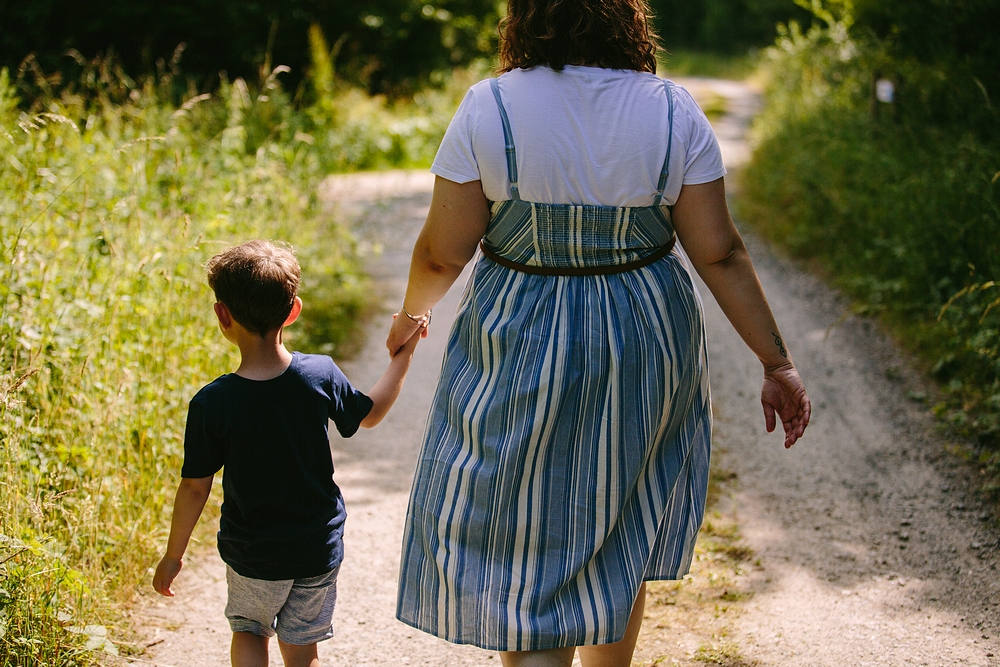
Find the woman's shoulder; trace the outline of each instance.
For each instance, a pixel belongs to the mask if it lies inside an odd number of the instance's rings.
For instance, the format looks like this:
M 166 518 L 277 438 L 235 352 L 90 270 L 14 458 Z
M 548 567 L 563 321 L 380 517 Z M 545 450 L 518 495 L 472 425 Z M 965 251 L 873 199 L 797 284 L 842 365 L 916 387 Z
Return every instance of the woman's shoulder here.
M 495 77 L 490 77 L 477 82 L 469 88 L 469 94 L 477 95 L 492 94 L 490 91 L 491 82 Z
M 683 128 L 687 127 L 689 132 L 696 133 L 710 131 L 710 122 L 698 102 L 687 88 L 669 79 L 665 79 L 670 89 L 674 107 L 675 127 Z
M 693 96 L 687 88 L 680 84 L 670 79 L 664 78 L 664 80 L 670 88 L 676 102 L 685 107 L 694 107 L 699 108 L 698 105 Z

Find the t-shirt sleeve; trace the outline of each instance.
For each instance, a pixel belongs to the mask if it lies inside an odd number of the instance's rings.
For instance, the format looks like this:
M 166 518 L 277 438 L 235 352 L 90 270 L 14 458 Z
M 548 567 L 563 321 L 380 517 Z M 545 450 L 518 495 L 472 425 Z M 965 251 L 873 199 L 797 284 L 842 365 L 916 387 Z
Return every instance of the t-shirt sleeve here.
M 373 400 L 362 392 L 354 388 L 336 364 L 330 359 L 330 380 L 331 384 L 330 393 L 331 398 L 329 416 L 334 423 L 341 436 L 346 438 L 354 435 L 373 407 Z
M 476 115 L 476 105 L 474 92 L 470 89 L 452 119 L 437 152 L 430 171 L 438 176 L 460 184 L 482 179 L 473 147 L 473 132 Z
M 209 411 L 199 400 L 192 400 L 190 404 L 184 439 L 184 460 L 181 473 L 182 478 L 203 478 L 213 475 L 222 468 L 225 454 L 222 439 L 212 432 L 209 422 Z
M 683 182 L 684 185 L 694 185 L 712 182 L 724 176 L 727 172 L 725 168 L 719 143 L 707 117 L 687 90 L 680 89 L 678 102 L 687 108 L 688 113 L 683 115 L 690 119 L 689 137 Z

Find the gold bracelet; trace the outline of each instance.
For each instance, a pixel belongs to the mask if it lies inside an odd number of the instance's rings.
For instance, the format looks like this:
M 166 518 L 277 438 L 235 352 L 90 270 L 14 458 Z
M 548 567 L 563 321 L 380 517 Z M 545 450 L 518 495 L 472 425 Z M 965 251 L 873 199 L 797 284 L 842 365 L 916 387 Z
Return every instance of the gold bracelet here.
M 423 324 L 428 327 L 431 321 L 432 313 L 430 308 L 427 313 L 420 317 L 416 317 L 408 312 L 405 308 L 405 305 L 401 304 L 400 312 L 409 319 L 414 322 L 419 324 Z

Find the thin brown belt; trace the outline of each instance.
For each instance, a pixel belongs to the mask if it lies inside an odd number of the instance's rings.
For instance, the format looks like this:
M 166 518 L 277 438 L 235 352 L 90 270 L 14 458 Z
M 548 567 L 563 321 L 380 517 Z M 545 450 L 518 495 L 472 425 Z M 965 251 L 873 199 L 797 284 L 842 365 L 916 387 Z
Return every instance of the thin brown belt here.
M 606 275 L 621 273 L 637 269 L 651 264 L 667 256 L 674 247 L 676 240 L 676 234 L 664 245 L 655 250 L 651 255 L 629 262 L 622 264 L 586 267 L 549 267 L 523 264 L 511 261 L 499 255 L 487 247 L 482 240 L 479 245 L 483 255 L 503 267 L 528 274 L 554 276 L 573 276 Z

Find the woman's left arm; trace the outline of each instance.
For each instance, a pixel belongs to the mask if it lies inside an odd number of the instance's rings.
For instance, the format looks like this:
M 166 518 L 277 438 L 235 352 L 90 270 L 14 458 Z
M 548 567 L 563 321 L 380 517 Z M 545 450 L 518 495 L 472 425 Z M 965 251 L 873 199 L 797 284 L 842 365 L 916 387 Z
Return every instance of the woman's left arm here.
M 429 311 L 447 292 L 474 254 L 478 244 L 484 235 L 490 218 L 489 203 L 483 192 L 480 180 L 459 184 L 438 176 L 435 180 L 431 203 L 425 223 L 413 249 L 406 293 L 402 309 L 418 318 Z M 392 324 L 386 343 L 391 357 L 420 329 L 420 323 L 400 312 Z
M 710 183 L 684 186 L 673 209 L 673 222 L 679 238 L 694 267 L 712 292 L 724 313 L 745 342 L 758 357 L 765 369 L 761 398 L 768 432 L 774 429 L 776 415 L 780 418 L 785 432 L 785 447 L 790 447 L 803 433 L 810 420 L 811 404 L 791 357 L 781 336 L 745 246 L 729 214 L 723 180 L 719 179 Z

